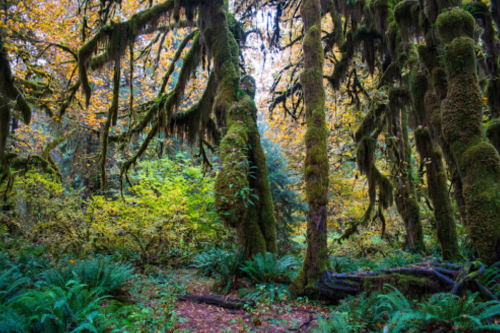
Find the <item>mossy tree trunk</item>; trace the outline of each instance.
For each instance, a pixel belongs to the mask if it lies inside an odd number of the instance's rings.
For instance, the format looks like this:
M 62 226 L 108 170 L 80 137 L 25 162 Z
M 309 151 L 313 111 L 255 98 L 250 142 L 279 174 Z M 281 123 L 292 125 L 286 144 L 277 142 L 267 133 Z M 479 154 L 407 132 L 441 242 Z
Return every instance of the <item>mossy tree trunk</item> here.
M 308 205 L 307 234 L 307 249 L 303 264 L 298 276 L 290 288 L 291 293 L 295 296 L 307 296 L 317 298 L 323 297 L 317 285 L 320 276 L 330 268 L 327 250 L 327 214 L 328 192 L 328 176 L 329 166 L 327 152 L 327 133 L 325 117 L 325 95 L 323 81 L 323 68 L 324 58 L 321 40 L 321 7 L 320 0 L 303 0 L 300 10 L 305 32 L 303 42 L 304 68 L 300 76 L 301 83 L 303 88 L 306 113 L 307 130 L 305 137 L 306 152 L 305 169 L 306 193 Z
M 29 125 L 31 118 L 31 110 L 20 91 L 15 87 L 9 61 L 3 42 L 0 29 L 0 185 L 7 181 L 6 191 L 3 193 L 4 199 L 9 191 L 12 184 L 12 179 L 9 162 L 5 153 L 10 127 L 11 111 L 11 107 L 15 104 L 20 111 L 24 122 Z
M 410 102 L 410 98 L 408 92 L 402 88 L 392 88 L 389 93 L 389 132 L 393 138 L 391 145 L 393 158 L 396 168 L 396 185 L 397 189 L 395 201 L 399 213 L 403 220 L 406 232 L 408 248 L 418 249 L 422 251 L 426 249 L 423 239 L 423 230 L 420 215 L 419 204 L 417 198 L 417 194 L 413 177 L 413 168 L 411 158 L 412 152 L 409 140 L 408 115 L 407 106 Z
M 413 109 L 418 128 L 414 131 L 417 150 L 425 166 L 426 170 L 427 189 L 434 208 L 434 215 L 437 226 L 437 234 L 441 247 L 443 260 L 450 260 L 452 261 L 464 259 L 459 249 L 454 212 L 450 196 L 448 194 L 447 174 L 445 166 L 443 162 L 443 155 L 435 136 L 431 136 L 431 131 L 428 126 L 429 122 L 428 116 L 439 111 L 439 106 L 432 102 L 433 100 L 429 98 L 426 105 L 426 94 L 432 94 L 433 90 L 431 85 L 429 85 L 427 72 L 423 65 L 417 63 L 414 67 L 410 75 L 410 94 L 412 101 Z
M 442 104 L 442 125 L 443 135 L 450 145 L 451 150 L 458 166 L 458 170 L 463 184 L 463 192 L 466 204 L 467 222 L 467 228 L 481 259 L 488 265 L 500 259 L 500 158 L 495 148 L 490 144 L 484 141 L 482 123 L 483 119 L 482 106 L 482 97 L 477 78 L 475 48 L 473 38 L 475 26 L 473 17 L 465 11 L 460 9 L 454 9 L 438 17 L 437 24 L 439 35 L 442 41 L 447 44 L 445 55 L 445 64 L 449 82 L 449 88 L 446 98 Z
M 216 207 L 220 215 L 227 225 L 236 228 L 237 234 L 246 256 L 250 257 L 258 253 L 277 252 L 274 210 L 267 174 L 266 160 L 260 141 L 256 120 L 257 109 L 253 100 L 255 93 L 255 81 L 248 77 L 240 79 L 238 43 L 229 28 L 227 8 L 224 0 L 215 0 L 200 6 L 200 25 L 206 43 L 213 59 L 214 71 L 219 85 L 217 90 L 214 106 L 215 114 L 228 130 L 220 143 L 220 157 L 222 166 L 216 181 Z

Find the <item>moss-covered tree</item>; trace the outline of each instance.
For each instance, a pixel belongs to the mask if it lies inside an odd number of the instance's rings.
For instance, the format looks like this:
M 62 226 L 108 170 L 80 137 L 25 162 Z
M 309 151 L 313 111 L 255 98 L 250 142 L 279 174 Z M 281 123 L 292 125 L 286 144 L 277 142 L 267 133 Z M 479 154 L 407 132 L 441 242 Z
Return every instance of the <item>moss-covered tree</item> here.
M 108 63 L 113 64 L 113 97 L 102 132 L 101 169 L 101 184 L 106 185 L 106 162 L 110 143 L 119 143 L 123 149 L 129 143 L 131 135 L 143 132 L 149 125 L 151 129 L 135 155 L 122 166 L 121 178 L 126 180 L 128 170 L 146 150 L 153 138 L 161 133 L 186 137 L 191 144 L 199 143 L 200 155 L 209 163 L 204 147 L 212 147 L 208 140 L 220 147 L 221 166 L 216 183 L 216 210 L 227 225 L 235 228 L 246 255 L 251 256 L 257 253 L 277 252 L 276 243 L 275 221 L 264 153 L 260 141 L 256 116 L 257 109 L 253 100 L 255 93 L 255 81 L 250 77 L 241 78 L 240 65 L 240 44 L 244 43 L 245 35 L 241 25 L 228 11 L 228 3 L 223 0 L 167 0 L 132 16 L 129 20 L 103 26 L 78 52 L 80 83 L 89 104 L 92 92 L 87 75 L 88 69 L 98 70 Z M 147 112 L 130 125 L 129 129 L 117 135 L 109 135 L 111 128 L 117 125 L 118 101 L 120 97 L 121 59 L 141 35 L 162 29 L 167 30 L 192 25 L 191 31 L 182 41 L 162 82 L 158 97 L 149 103 Z M 205 89 L 198 102 L 184 112 L 177 111 L 183 99 L 186 85 L 202 63 L 213 63 Z M 166 85 L 184 48 L 190 44 L 190 48 L 185 57 L 174 87 L 171 91 L 166 92 Z M 164 27 L 159 24 L 166 17 L 173 17 L 175 24 Z
M 446 43 L 445 62 L 446 71 L 449 79 L 449 89 L 442 106 L 442 125 L 443 135 L 450 145 L 451 150 L 457 163 L 460 176 L 462 180 L 467 216 L 467 227 L 470 235 L 482 260 L 490 264 L 500 259 L 500 158 L 495 148 L 483 140 L 483 128 L 482 97 L 478 82 L 476 70 L 476 57 L 473 37 L 475 26 L 474 18 L 468 13 L 461 9 L 453 9 L 448 12 L 440 14 L 437 20 L 437 26 L 441 40 Z
M 328 176 L 329 166 L 327 152 L 327 134 L 325 116 L 325 94 L 323 82 L 323 73 L 324 53 L 321 41 L 321 0 L 304 0 L 301 5 L 300 11 L 304 27 L 303 49 L 304 59 L 304 68 L 301 74 L 300 78 L 304 93 L 305 112 L 307 127 L 305 138 L 306 153 L 305 168 L 306 195 L 308 205 L 307 228 L 307 249 L 301 270 L 290 289 L 293 295 L 297 296 L 322 297 L 322 292 L 317 284 L 321 275 L 330 269 L 327 250 L 327 214 L 328 194 Z
M 31 109 L 24 98 L 23 94 L 18 90 L 14 83 L 14 78 L 12 74 L 8 57 L 4 46 L 4 42 L 0 33 L 0 184 L 6 184 L 6 190 L 3 194 L 3 198 L 6 196 L 12 184 L 9 160 L 6 155 L 6 150 L 7 142 L 10 130 L 11 110 L 11 106 L 16 106 L 20 112 L 23 120 L 26 124 L 29 124 L 31 119 Z

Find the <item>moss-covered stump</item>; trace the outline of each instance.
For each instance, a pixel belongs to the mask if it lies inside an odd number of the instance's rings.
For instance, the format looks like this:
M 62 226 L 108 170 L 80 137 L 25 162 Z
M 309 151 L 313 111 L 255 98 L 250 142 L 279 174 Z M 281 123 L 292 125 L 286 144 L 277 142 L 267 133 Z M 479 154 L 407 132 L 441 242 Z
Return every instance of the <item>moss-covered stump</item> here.
M 327 151 L 327 132 L 325 116 L 325 94 L 323 82 L 323 73 L 324 53 L 321 40 L 321 0 L 303 0 L 300 10 L 304 26 L 305 35 L 303 41 L 304 65 L 300 78 L 303 89 L 306 112 L 307 130 L 305 136 L 306 153 L 305 168 L 306 195 L 309 209 L 307 223 L 307 249 L 302 267 L 296 279 L 290 288 L 292 296 L 307 296 L 311 298 L 322 298 L 321 290 L 317 286 L 320 276 L 330 268 L 327 250 L 327 227 L 328 177 L 329 165 Z
M 447 95 L 442 105 L 442 128 L 444 137 L 450 145 L 451 150 L 456 161 L 460 177 L 462 181 L 467 215 L 467 228 L 482 261 L 488 264 L 498 261 L 500 257 L 500 157 L 496 149 L 483 139 L 482 112 L 482 96 L 477 79 L 475 48 L 473 39 L 474 27 L 474 19 L 469 13 L 460 9 L 453 9 L 438 16 L 437 23 L 439 34 L 443 42 L 447 44 L 445 56 L 445 65 L 449 80 L 449 87 Z

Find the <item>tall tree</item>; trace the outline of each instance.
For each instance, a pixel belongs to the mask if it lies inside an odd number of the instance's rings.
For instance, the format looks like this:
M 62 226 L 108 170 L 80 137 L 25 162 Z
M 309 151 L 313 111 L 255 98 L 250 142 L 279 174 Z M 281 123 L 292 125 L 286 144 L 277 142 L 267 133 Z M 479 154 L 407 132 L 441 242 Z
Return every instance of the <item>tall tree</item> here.
M 11 110 L 11 106 L 14 105 L 20 110 L 23 121 L 27 124 L 29 124 L 31 119 L 31 109 L 24 98 L 23 94 L 18 90 L 14 83 L 14 78 L 12 74 L 8 57 L 4 45 L 4 41 L 0 33 L 0 184 L 2 184 L 6 181 L 7 189 L 4 194 L 4 196 L 7 194 L 12 183 L 9 160 L 6 156 L 6 150 L 7 142 L 10 130 Z
M 147 126 L 152 126 L 140 148 L 134 156 L 123 164 L 121 178 L 125 179 L 128 170 L 146 150 L 153 138 L 161 133 L 186 137 L 191 144 L 199 143 L 200 153 L 208 163 L 204 147 L 212 147 L 208 140 L 220 147 L 221 166 L 216 183 L 216 208 L 223 221 L 228 225 L 235 228 L 247 256 L 251 256 L 257 253 L 276 252 L 276 233 L 272 199 L 267 174 L 266 160 L 260 141 L 256 120 L 257 109 L 253 99 L 255 95 L 255 81 L 249 76 L 242 78 L 240 67 L 240 45 L 244 43 L 245 33 L 242 26 L 228 11 L 228 3 L 223 0 L 167 0 L 141 12 L 135 13 L 129 20 L 103 26 L 78 52 L 79 73 L 81 85 L 89 105 L 92 91 L 87 75 L 89 69 L 97 70 L 108 63 L 113 64 L 113 97 L 102 132 L 101 171 L 102 185 L 106 184 L 106 166 L 109 144 L 115 142 L 128 144 L 131 134 L 144 132 Z M 165 28 L 159 24 L 162 18 L 171 16 L 176 21 L 168 29 L 186 26 L 193 26 L 190 33 L 184 37 L 162 82 L 158 97 L 150 102 L 146 113 L 118 135 L 110 135 L 110 129 L 116 126 L 119 112 L 118 103 L 120 96 L 121 60 L 128 50 L 133 50 L 133 45 L 140 36 Z M 213 69 L 208 73 L 204 91 L 199 100 L 185 111 L 179 111 L 188 83 L 204 61 L 213 62 Z M 184 58 L 175 85 L 171 91 L 166 92 L 166 85 L 184 48 L 191 45 Z
M 482 97 L 477 78 L 475 48 L 473 39 L 475 27 L 474 17 L 462 9 L 453 9 L 448 12 L 440 14 L 437 20 L 437 25 L 440 37 L 447 46 L 445 53 L 445 66 L 449 81 L 449 89 L 442 106 L 442 128 L 444 137 L 450 145 L 454 157 L 457 162 L 459 174 L 462 180 L 467 216 L 467 227 L 470 235 L 482 260 L 490 265 L 500 259 L 500 157 L 494 147 L 483 140 L 483 128 Z
M 307 129 L 305 137 L 306 154 L 305 167 L 306 196 L 308 205 L 307 228 L 307 249 L 302 267 L 290 290 L 296 296 L 304 296 L 321 297 L 321 291 L 318 285 L 321 275 L 328 271 L 330 267 L 327 248 L 327 215 L 329 171 L 329 166 L 327 152 L 327 133 L 325 115 L 325 94 L 323 78 L 324 53 L 321 40 L 322 31 L 321 26 L 321 0 L 303 0 L 300 10 L 305 32 L 303 40 L 304 68 L 300 76 L 300 80 L 303 88 Z

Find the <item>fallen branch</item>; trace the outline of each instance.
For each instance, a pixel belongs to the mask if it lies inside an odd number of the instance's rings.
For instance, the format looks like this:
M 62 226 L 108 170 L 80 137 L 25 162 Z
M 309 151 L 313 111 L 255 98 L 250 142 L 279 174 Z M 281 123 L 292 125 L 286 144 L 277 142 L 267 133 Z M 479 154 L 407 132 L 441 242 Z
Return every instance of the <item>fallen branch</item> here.
M 207 296 L 189 295 L 185 295 L 183 296 L 179 296 L 176 298 L 180 301 L 186 301 L 201 304 L 205 304 L 212 305 L 232 310 L 243 310 L 247 307 L 255 307 L 256 305 L 255 301 L 251 300 L 243 299 L 236 299 L 219 296 L 205 295 Z

